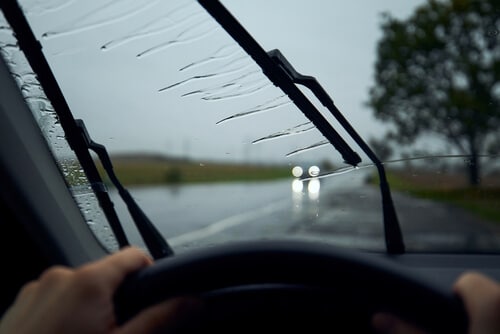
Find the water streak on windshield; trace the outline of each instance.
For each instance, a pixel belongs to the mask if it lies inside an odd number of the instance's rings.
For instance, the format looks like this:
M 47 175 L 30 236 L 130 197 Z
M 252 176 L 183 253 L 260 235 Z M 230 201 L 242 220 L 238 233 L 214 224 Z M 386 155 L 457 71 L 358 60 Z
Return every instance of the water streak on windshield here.
M 255 144 L 265 141 L 271 140 L 286 136 L 294 135 L 313 130 L 316 127 L 310 122 L 306 122 L 285 130 L 277 132 L 265 137 L 263 137 L 253 141 L 252 143 Z
M 323 147 L 329 145 L 331 145 L 329 141 L 327 140 L 323 140 L 321 141 L 316 143 L 305 147 L 302 147 L 296 150 L 290 152 L 285 155 L 288 157 L 289 157 L 302 153 L 306 152 Z
M 86 12 L 82 15 L 76 18 L 71 20 L 71 23 L 64 25 L 56 30 L 46 32 L 41 36 L 45 39 L 49 39 L 77 33 L 124 21 L 147 10 L 158 3 L 160 0 L 138 2 L 134 0 L 124 1 L 133 5 L 131 9 L 127 3 L 124 7 L 123 2 L 118 2 L 114 0 L 111 0 L 98 7 Z
M 208 101 L 214 101 L 228 99 L 237 97 L 241 97 L 250 95 L 268 87 L 272 84 L 263 80 L 259 79 L 252 84 L 248 84 L 248 86 L 243 85 L 239 84 L 236 85 L 237 91 L 229 93 L 217 95 L 209 95 L 201 98 Z
M 63 9 L 72 5 L 76 0 L 32 0 L 30 1 L 24 1 L 24 10 L 27 15 L 31 15 L 42 16 L 50 13 L 59 11 Z
M 192 95 L 204 95 L 200 98 L 208 101 L 214 99 L 217 95 L 226 94 L 232 94 L 238 96 L 237 92 L 241 92 L 245 86 L 245 82 L 257 83 L 261 83 L 266 82 L 257 74 L 261 71 L 255 70 L 244 74 L 238 77 L 209 88 L 204 88 L 198 89 L 194 91 L 188 92 L 181 95 L 182 97 L 186 97 Z M 257 77 L 257 80 L 252 78 Z
M 277 97 L 256 106 L 246 111 L 229 116 L 217 122 L 216 125 L 227 121 L 232 120 L 243 117 L 252 115 L 257 113 L 269 111 L 288 105 L 292 103 L 287 97 L 286 95 L 282 95 Z
M 171 10 L 157 18 L 150 20 L 145 24 L 142 25 L 138 28 L 124 36 L 111 40 L 101 46 L 101 51 L 108 51 L 118 47 L 142 38 L 151 37 L 171 31 L 183 26 L 184 25 L 198 19 L 203 16 L 203 12 L 193 13 L 192 10 L 193 2 L 189 2 Z
M 210 78 L 214 78 L 223 77 L 231 74 L 238 73 L 247 69 L 253 66 L 252 62 L 241 66 L 232 66 L 234 67 L 229 69 L 218 71 L 214 71 L 216 72 L 200 75 L 194 75 L 188 78 L 172 84 L 168 86 L 160 88 L 158 91 L 163 92 L 168 90 L 185 84 L 194 81 L 206 79 Z M 190 94 L 190 93 L 182 95 L 186 96 Z
M 167 41 L 153 46 L 137 54 L 137 58 L 142 58 L 156 53 L 178 44 L 189 43 L 197 41 L 202 39 L 216 32 L 218 28 L 211 20 L 206 19 L 194 23 L 183 30 L 179 33 L 173 38 Z
M 183 71 L 201 66 L 210 62 L 227 59 L 235 56 L 239 54 L 245 54 L 240 48 L 235 45 L 226 45 L 216 50 L 214 54 L 206 58 L 201 59 L 191 63 L 179 69 L 179 71 Z

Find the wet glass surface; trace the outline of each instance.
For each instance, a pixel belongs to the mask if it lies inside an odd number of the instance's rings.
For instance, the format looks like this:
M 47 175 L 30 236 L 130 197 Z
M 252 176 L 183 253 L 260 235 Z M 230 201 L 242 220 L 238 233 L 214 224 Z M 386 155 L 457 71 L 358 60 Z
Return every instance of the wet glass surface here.
M 111 231 L 89 182 L 76 156 L 69 146 L 62 127 L 51 103 L 46 96 L 37 78 L 23 53 L 19 48 L 17 40 L 2 13 L 0 13 L 0 54 L 6 62 L 22 93 L 30 109 L 42 132 L 68 186 L 88 225 L 102 244 L 110 251 L 114 251 L 118 249 L 115 237 Z
M 118 175 L 130 187 L 134 196 L 166 237 L 179 249 L 244 239 L 275 238 L 303 238 L 332 242 L 339 245 L 371 250 L 384 250 L 381 202 L 375 166 L 307 89 L 301 89 L 363 159 L 357 168 L 344 164 L 342 157 L 280 89 L 272 84 L 259 67 L 196 1 L 20 1 L 75 116 L 84 119 L 93 139 L 107 146 L 112 155 Z M 407 137 L 395 138 L 398 123 L 407 134 L 415 130 L 403 121 L 416 122 L 411 113 L 411 98 L 396 100 L 394 109 L 404 110 L 399 115 L 375 118 L 368 102 L 383 93 L 380 82 L 374 82 L 377 52 L 376 43 L 382 36 L 380 12 L 385 11 L 405 20 L 422 1 L 417 1 L 411 6 L 381 4 L 378 9 L 360 11 L 361 2 L 312 2 L 306 6 L 292 1 L 283 8 L 283 3 L 272 1 L 252 2 L 251 7 L 261 8 L 259 15 L 246 4 L 227 0 L 225 4 L 267 50 L 279 47 L 297 69 L 317 77 L 334 99 L 339 108 L 384 162 L 393 188 L 393 196 L 407 247 L 410 251 L 496 251 L 500 249 L 499 196 L 498 146 L 482 145 L 473 153 L 459 148 L 468 144 L 464 138 L 441 136 L 460 127 L 453 121 L 436 126 L 432 123 L 433 108 L 421 126 L 434 129 L 412 141 Z M 486 67 L 481 76 L 494 78 L 486 85 L 471 86 L 465 75 L 452 78 L 455 88 L 467 88 L 479 97 L 485 89 L 494 92 L 485 104 L 498 106 L 500 102 L 498 75 Z M 493 19 L 486 38 L 476 38 L 484 48 L 491 44 L 482 54 L 484 64 L 499 59 L 498 32 L 499 20 Z M 481 162 L 481 186 L 470 186 L 467 173 L 470 164 L 477 164 Z M 137 233 L 123 207 L 119 213 L 130 235 Z M 393 73 L 405 73 L 403 67 L 392 70 L 389 63 L 381 76 L 389 79 Z M 471 121 L 499 124 L 498 112 L 493 112 L 489 118 Z M 356 25 L 338 27 L 341 16 L 352 17 Z M 463 92 L 435 93 L 439 102 L 447 96 L 468 96 Z M 488 143 L 500 137 L 498 130 L 488 128 Z M 420 79 L 426 75 L 411 65 L 409 73 Z M 276 177 L 264 177 L 264 169 L 275 169 Z M 292 176 L 292 167 L 300 166 L 304 173 Z M 446 33 L 440 27 L 430 34 L 438 37 Z M 311 166 L 317 166 L 314 173 L 307 173 Z

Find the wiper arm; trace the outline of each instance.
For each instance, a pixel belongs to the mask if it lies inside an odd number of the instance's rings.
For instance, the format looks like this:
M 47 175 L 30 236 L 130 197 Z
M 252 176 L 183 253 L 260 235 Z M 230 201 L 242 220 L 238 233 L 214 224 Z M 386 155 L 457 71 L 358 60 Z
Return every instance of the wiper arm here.
M 396 212 L 392 198 L 389 184 L 386 177 L 385 169 L 382 162 L 356 131 L 336 106 L 330 96 L 321 85 L 314 77 L 300 74 L 289 62 L 279 50 L 277 49 L 268 52 L 268 55 L 274 60 L 276 64 L 286 72 L 294 83 L 302 85 L 310 89 L 322 104 L 327 108 L 340 124 L 374 164 L 378 171 L 382 200 L 384 220 L 384 230 L 387 249 L 388 253 L 397 254 L 404 253 L 405 249 L 402 235 Z
M 356 132 L 334 104 L 330 97 L 315 78 L 301 75 L 288 62 L 277 49 L 267 54 L 262 48 L 244 28 L 218 0 L 197 0 L 240 45 L 256 62 L 261 68 L 266 76 L 277 86 L 281 88 L 304 114 L 341 154 L 346 163 L 356 166 L 362 160 L 349 146 L 331 125 L 297 87 L 296 84 L 301 84 L 309 88 L 333 115 L 372 161 L 376 165 L 380 179 L 380 186 L 383 205 L 384 223 L 384 229 L 387 252 L 394 254 L 404 253 L 405 249 L 403 239 L 383 165 L 375 154 Z
M 197 0 L 224 28 L 257 63 L 261 68 L 266 76 L 277 86 L 280 87 L 322 134 L 340 153 L 346 163 L 356 167 L 362 161 L 358 154 L 352 149 L 323 116 L 290 79 L 286 73 L 276 65 L 262 48 L 244 28 L 239 23 L 219 1 L 215 0 Z
M 16 0 L 0 0 L 0 7 L 5 17 L 16 36 L 19 46 L 27 59 L 29 64 L 36 75 L 47 97 L 52 104 L 57 114 L 62 127 L 64 128 L 68 143 L 77 156 L 92 187 L 96 195 L 98 201 L 105 215 L 116 238 L 120 248 L 127 246 L 129 243 L 108 194 L 102 187 L 102 180 L 82 139 L 78 132 L 75 121 L 70 111 L 69 107 L 45 58 L 42 52 L 42 47 L 36 39 L 23 13 Z
M 110 158 L 105 146 L 94 142 L 88 133 L 83 120 L 77 118 L 76 122 L 86 143 L 87 147 L 96 153 L 99 158 L 106 173 L 111 181 L 118 191 L 122 199 L 126 205 L 133 220 L 150 253 L 154 259 L 158 259 L 170 256 L 174 254 L 174 252 L 154 225 L 139 206 L 126 188 L 121 183 L 114 172 L 113 166 Z

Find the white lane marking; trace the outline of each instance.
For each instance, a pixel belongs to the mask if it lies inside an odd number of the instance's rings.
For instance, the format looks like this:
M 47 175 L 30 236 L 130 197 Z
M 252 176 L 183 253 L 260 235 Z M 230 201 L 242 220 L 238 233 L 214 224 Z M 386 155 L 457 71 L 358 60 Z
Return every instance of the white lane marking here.
M 213 223 L 203 228 L 196 230 L 172 238 L 168 241 L 173 247 L 186 243 L 194 242 L 199 239 L 205 238 L 232 227 L 240 225 L 257 219 L 273 213 L 283 209 L 290 205 L 290 200 L 282 200 L 257 209 L 232 216 Z

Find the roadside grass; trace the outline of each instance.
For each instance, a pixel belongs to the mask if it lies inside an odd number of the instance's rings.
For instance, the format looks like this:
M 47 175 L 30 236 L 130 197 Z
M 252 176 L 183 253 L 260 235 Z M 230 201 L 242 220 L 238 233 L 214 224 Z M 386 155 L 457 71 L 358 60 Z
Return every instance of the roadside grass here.
M 290 167 L 284 166 L 246 165 L 240 164 L 208 163 L 197 163 L 186 161 L 136 160 L 119 160 L 113 161 L 115 173 L 124 185 L 146 185 L 175 184 L 194 183 L 250 181 L 260 181 L 271 180 L 290 177 Z M 102 166 L 98 165 L 99 172 L 105 176 Z
M 392 189 L 412 195 L 420 198 L 424 198 L 451 204 L 465 209 L 476 214 L 480 217 L 496 223 L 500 223 L 500 187 L 497 182 L 489 182 L 485 179 L 483 183 L 489 185 L 476 187 L 468 186 L 462 175 L 457 174 L 453 175 L 438 175 L 427 172 L 408 172 L 397 170 L 391 170 L 387 172 L 387 177 Z

